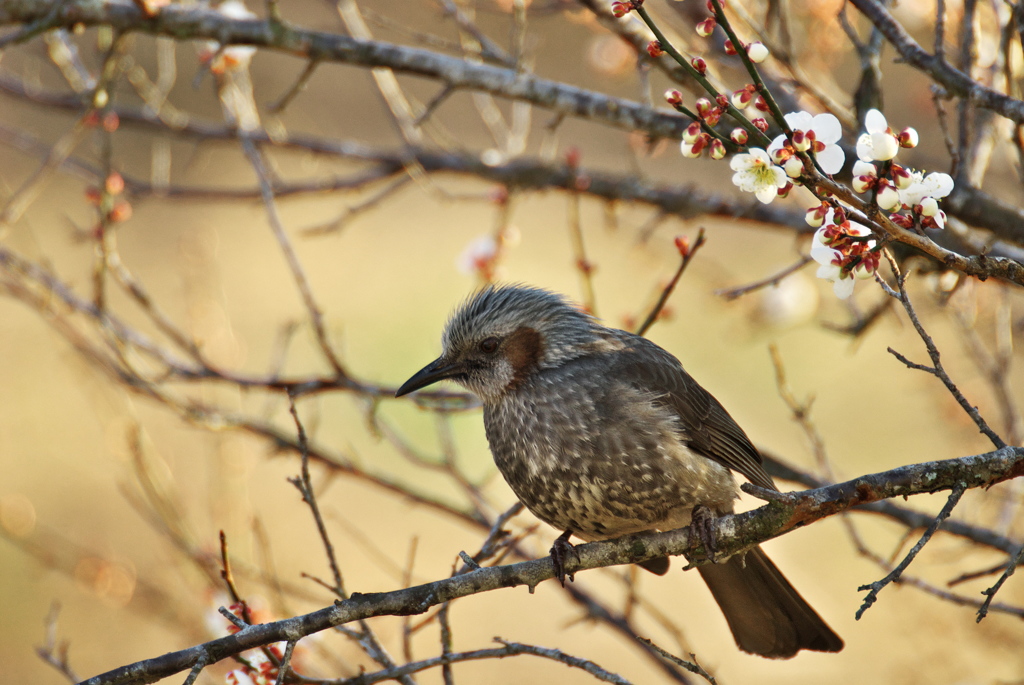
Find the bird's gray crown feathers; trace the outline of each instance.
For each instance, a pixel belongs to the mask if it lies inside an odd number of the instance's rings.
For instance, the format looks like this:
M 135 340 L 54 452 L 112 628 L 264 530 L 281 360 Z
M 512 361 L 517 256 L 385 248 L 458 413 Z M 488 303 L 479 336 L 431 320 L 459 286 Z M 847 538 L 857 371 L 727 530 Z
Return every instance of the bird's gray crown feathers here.
M 442 337 L 443 349 L 449 354 L 466 349 L 489 337 L 504 338 L 523 328 L 533 329 L 541 335 L 543 350 L 539 361 L 541 366 L 556 365 L 579 355 L 581 347 L 594 340 L 602 327 L 593 317 L 560 295 L 544 289 L 517 284 L 486 287 L 471 295 L 450 317 Z

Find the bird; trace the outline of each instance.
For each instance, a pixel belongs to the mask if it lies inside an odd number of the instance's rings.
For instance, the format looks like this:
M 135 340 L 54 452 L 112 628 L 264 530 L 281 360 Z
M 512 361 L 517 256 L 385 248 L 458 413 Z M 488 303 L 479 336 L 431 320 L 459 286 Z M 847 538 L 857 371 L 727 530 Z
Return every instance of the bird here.
M 733 471 L 759 487 L 778 491 L 757 449 L 720 403 L 684 370 L 678 358 L 644 337 L 606 325 L 556 292 L 520 284 L 488 286 L 475 292 L 455 310 L 443 330 L 441 356 L 408 379 L 395 393 L 399 397 L 447 379 L 476 394 L 482 402 L 485 431 L 496 466 L 521 503 L 538 518 L 562 532 L 551 552 L 557 567 L 571 535 L 590 542 L 647 531 L 676 529 L 732 513 L 739 493 Z M 697 568 L 724 615 L 740 650 L 775 659 L 792 658 L 802 649 L 838 653 L 845 644 L 788 581 L 760 547 Z M 670 568 L 667 557 L 640 564 L 662 575 Z

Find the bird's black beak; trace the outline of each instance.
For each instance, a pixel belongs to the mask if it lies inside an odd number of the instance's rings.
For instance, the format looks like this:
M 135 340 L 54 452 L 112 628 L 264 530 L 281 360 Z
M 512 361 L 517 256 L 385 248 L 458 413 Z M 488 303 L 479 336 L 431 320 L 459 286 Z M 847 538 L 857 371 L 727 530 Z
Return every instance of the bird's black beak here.
M 425 387 L 442 380 L 448 379 L 460 375 L 464 372 L 464 366 L 458 362 L 451 362 L 443 357 L 441 357 L 427 365 L 404 383 L 394 395 L 400 397 L 414 391 Z

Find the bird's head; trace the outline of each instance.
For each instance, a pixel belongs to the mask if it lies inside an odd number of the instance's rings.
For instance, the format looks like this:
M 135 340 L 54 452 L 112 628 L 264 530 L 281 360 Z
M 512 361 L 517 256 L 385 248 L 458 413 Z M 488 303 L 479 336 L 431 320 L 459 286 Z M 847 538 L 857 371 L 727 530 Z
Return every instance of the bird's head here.
M 554 367 L 588 352 L 588 345 L 596 340 L 602 327 L 591 316 L 556 294 L 545 290 L 518 285 L 497 287 L 491 286 L 477 292 L 459 307 L 450 318 L 442 336 L 443 354 L 412 377 L 396 392 L 397 397 L 446 379 L 455 381 L 476 394 L 486 403 L 495 401 L 538 370 Z

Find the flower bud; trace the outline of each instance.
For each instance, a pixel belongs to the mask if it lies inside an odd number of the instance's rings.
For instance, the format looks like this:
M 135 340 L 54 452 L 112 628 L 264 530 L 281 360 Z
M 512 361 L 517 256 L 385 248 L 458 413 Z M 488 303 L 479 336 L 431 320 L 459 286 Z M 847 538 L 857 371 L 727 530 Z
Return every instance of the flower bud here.
M 920 207 L 919 212 L 922 216 L 931 217 L 935 216 L 939 212 L 937 200 L 931 197 L 924 197 L 919 206 Z
M 852 180 L 852 186 L 856 193 L 860 194 L 866 192 L 874 186 L 877 180 L 874 176 L 862 175 L 860 176 L 854 176 Z
M 894 187 L 885 181 L 879 183 L 876 199 L 879 207 L 885 210 L 892 210 L 900 206 L 900 200 L 898 192 Z
M 631 6 L 630 2 L 618 0 L 612 3 L 611 8 L 612 14 L 617 18 L 623 17 L 631 11 Z
M 705 134 L 701 134 L 693 143 L 682 142 L 681 151 L 684 157 L 691 158 L 695 158 L 699 157 L 707 145 L 709 137 Z
M 716 20 L 712 17 L 699 22 L 696 26 L 696 31 L 699 36 L 704 37 L 710 36 L 713 32 L 716 26 Z
M 731 39 L 727 39 L 724 44 L 724 50 L 727 55 L 736 55 L 737 51 Z
M 764 132 L 768 131 L 769 125 L 767 120 L 762 117 L 759 117 L 752 120 L 751 122 L 759 131 Z
M 682 138 L 684 142 L 692 145 L 698 138 L 701 135 L 702 129 L 700 122 L 692 122 L 684 131 Z
M 769 112 L 770 108 L 765 99 L 759 94 L 754 101 L 754 106 L 758 111 L 765 112 Z
M 117 195 L 123 192 L 125 187 L 125 183 L 123 178 L 118 172 L 111 172 L 105 180 L 105 188 L 108 194 L 113 195 Z
M 790 141 L 794 149 L 798 151 L 806 151 L 811 147 L 812 139 L 807 136 L 803 130 L 795 130 Z
M 763 43 L 759 42 L 754 42 L 747 46 L 746 51 L 749 58 L 753 63 L 762 63 L 769 55 L 769 51 Z
M 666 91 L 664 96 L 668 104 L 673 105 L 671 106 L 676 107 L 682 103 L 682 96 L 681 92 L 677 90 L 670 89 Z
M 783 165 L 793 156 L 791 150 L 786 147 L 781 147 L 770 150 L 769 154 L 773 163 L 777 165 Z
M 717 138 L 712 140 L 710 147 L 710 155 L 711 159 L 718 160 L 722 159 L 727 155 L 727 150 L 723 142 Z
M 662 48 L 660 42 L 655 40 L 648 43 L 647 48 L 647 52 L 651 58 L 657 58 L 665 54 L 665 52 Z
M 808 209 L 805 214 L 805 221 L 810 227 L 817 228 L 821 227 L 827 214 L 829 207 L 825 202 L 819 205 Z
M 893 164 L 890 171 L 891 177 L 898 189 L 905 189 L 911 186 L 914 180 L 913 175 L 904 167 L 894 164 Z
M 131 218 L 132 214 L 132 207 L 127 201 L 121 201 L 116 203 L 107 215 L 108 220 L 112 223 L 124 222 Z
M 853 276 L 858 279 L 863 280 L 870 279 L 873 275 L 874 269 L 872 268 L 874 263 L 864 260 L 853 269 Z
M 877 169 L 874 164 L 862 160 L 858 160 L 853 164 L 852 174 L 855 176 L 867 176 L 873 178 L 877 177 Z
M 681 154 L 687 158 L 696 158 L 700 156 L 702 148 L 698 148 L 696 142 L 688 142 L 684 139 L 681 143 Z
M 913 148 L 917 146 L 919 142 L 919 138 L 918 134 L 914 128 L 909 127 L 902 130 L 898 136 L 898 140 L 900 147 L 907 148 Z
M 707 64 L 704 59 L 699 57 L 695 57 L 691 59 L 691 65 L 699 74 L 704 75 L 707 69 Z
M 731 140 L 738 145 L 745 145 L 749 138 L 749 134 L 745 129 L 737 127 L 733 129 L 729 136 Z
M 712 105 L 709 99 L 701 97 L 697 99 L 695 103 L 696 112 L 702 119 L 706 118 L 711 111 Z
M 798 178 L 803 172 L 803 163 L 798 157 L 793 156 L 783 165 L 783 169 L 790 178 Z
M 754 92 L 746 88 L 734 91 L 731 97 L 731 104 L 738 109 L 744 109 L 752 103 L 754 98 Z

